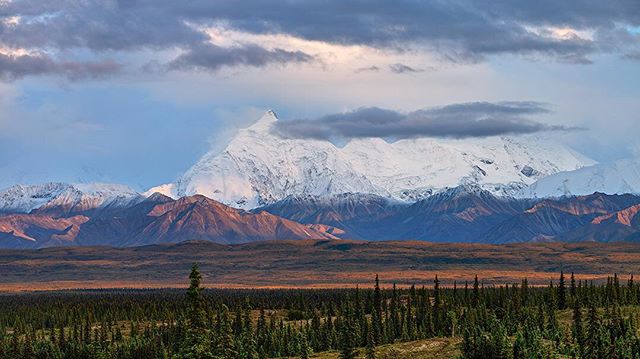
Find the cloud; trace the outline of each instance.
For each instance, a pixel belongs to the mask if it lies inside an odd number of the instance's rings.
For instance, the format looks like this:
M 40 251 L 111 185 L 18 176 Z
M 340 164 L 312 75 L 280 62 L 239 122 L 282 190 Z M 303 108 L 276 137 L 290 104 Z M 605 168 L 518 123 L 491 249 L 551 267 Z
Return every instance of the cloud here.
M 22 78 L 31 75 L 61 75 L 71 80 L 92 79 L 105 77 L 118 73 L 121 69 L 121 65 L 114 61 L 110 60 L 95 62 L 91 62 L 69 61 L 59 62 L 43 54 L 29 54 L 13 55 L 0 53 L 0 78 L 6 81 L 10 81 Z
M 374 65 L 375 66 L 363 67 L 359 68 L 354 71 L 355 73 L 374 72 L 379 72 L 380 70 L 380 68 L 379 67 Z
M 248 15 L 233 6 L 218 2 L 202 10 L 203 17 L 213 16 L 223 20 L 228 26 L 253 33 L 284 33 L 305 39 L 352 45 L 363 45 L 393 49 L 413 49 L 425 46 L 442 54 L 443 58 L 459 61 L 481 61 L 488 55 L 513 54 L 548 57 L 571 63 L 588 63 L 590 55 L 601 52 L 620 53 L 621 48 L 610 45 L 610 40 L 602 34 L 617 32 L 622 36 L 640 23 L 640 12 L 635 1 L 613 1 L 604 3 L 596 0 L 583 0 L 561 3 L 550 1 L 533 2 L 517 1 L 497 1 L 479 4 L 470 0 L 436 1 L 376 1 L 366 2 L 337 0 L 296 2 L 268 1 L 250 1 L 252 12 Z M 638 40 L 623 46 L 638 46 Z
M 311 62 L 314 57 L 300 51 L 288 51 L 281 49 L 268 50 L 255 45 L 247 45 L 239 47 L 222 47 L 211 44 L 202 44 L 191 49 L 185 53 L 179 56 L 168 64 L 168 69 L 173 70 L 197 70 L 216 71 L 225 66 L 233 66 L 242 65 L 260 67 L 272 64 L 280 65 L 292 62 Z
M 256 44 L 240 44 L 236 46 L 224 47 L 213 44 L 210 37 L 199 24 L 202 20 L 216 21 L 215 16 L 204 20 L 197 12 L 197 8 L 188 5 L 175 7 L 171 4 L 130 0 L 114 2 L 92 1 L 75 2 L 63 0 L 55 4 L 47 4 L 35 1 L 15 2 L 0 2 L 0 48 L 15 49 L 25 49 L 38 55 L 5 56 L 0 60 L 2 79 L 13 80 L 32 75 L 58 74 L 73 80 L 99 77 L 116 69 L 116 62 L 80 61 L 74 59 L 74 53 L 88 54 L 93 57 L 106 53 L 114 53 L 121 57 L 131 53 L 148 51 L 155 52 L 166 50 L 182 53 L 174 59 L 162 64 L 158 59 L 148 60 L 146 65 L 140 66 L 144 70 L 168 69 L 173 70 L 202 70 L 215 71 L 224 66 L 244 65 L 257 67 L 290 62 L 311 62 L 313 57 L 301 51 L 289 51 L 277 48 L 268 49 Z M 55 55 L 61 60 L 56 61 L 44 53 Z
M 273 131 L 284 138 L 308 138 L 326 140 L 377 137 L 395 139 L 426 137 L 460 138 L 528 134 L 545 131 L 569 131 L 579 129 L 574 127 L 548 125 L 528 119 L 527 116 L 544 114 L 550 112 L 543 104 L 535 102 L 503 102 L 497 103 L 476 102 L 455 104 L 437 108 L 424 109 L 404 114 L 396 111 L 372 107 L 362 108 L 349 112 L 327 115 L 314 120 L 303 120 L 279 121 Z
M 635 52 L 637 53 L 632 53 L 626 54 L 622 57 L 629 60 L 637 61 L 640 61 L 640 52 Z
M 177 50 L 184 54 L 173 61 L 172 66 L 185 70 L 219 68 L 217 64 L 261 66 L 278 63 L 307 61 L 306 56 L 295 48 L 271 49 L 256 43 L 229 47 L 212 47 L 209 35 L 203 28 L 219 25 L 236 31 L 253 34 L 282 34 L 296 38 L 335 44 L 365 46 L 395 51 L 434 51 L 444 60 L 459 63 L 484 61 L 485 57 L 512 54 L 538 58 L 550 58 L 571 64 L 590 64 L 592 55 L 603 53 L 623 55 L 637 53 L 640 49 L 640 41 L 637 31 L 640 25 L 640 10 L 636 0 L 607 1 L 581 0 L 569 2 L 545 1 L 495 1 L 478 3 L 470 0 L 434 1 L 401 1 L 314 0 L 304 1 L 250 0 L 242 3 L 219 1 L 160 2 L 155 0 L 83 1 L 64 0 L 49 2 L 29 0 L 0 2 L 0 46 L 50 52 L 55 55 L 75 51 L 87 51 L 94 55 L 110 52 Z M 411 68 L 395 65 L 390 69 L 395 72 L 412 72 Z M 79 62 L 71 57 L 62 62 Z
M 405 73 L 410 73 L 421 72 L 425 71 L 421 69 L 417 69 L 401 63 L 395 63 L 397 64 L 393 64 L 389 65 L 389 69 L 394 73 L 400 74 Z

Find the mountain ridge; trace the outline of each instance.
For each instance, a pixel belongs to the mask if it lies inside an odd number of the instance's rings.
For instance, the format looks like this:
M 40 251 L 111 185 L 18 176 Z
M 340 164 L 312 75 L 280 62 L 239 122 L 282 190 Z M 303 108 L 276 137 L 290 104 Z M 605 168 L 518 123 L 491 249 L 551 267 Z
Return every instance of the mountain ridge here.
M 203 195 L 186 196 L 176 200 L 158 193 L 124 207 L 98 211 L 91 209 L 79 214 L 69 213 L 65 215 L 37 212 L 0 215 L 0 247 L 32 248 L 77 245 L 85 246 L 100 245 L 123 247 L 201 239 L 222 243 L 241 243 L 274 239 L 349 239 L 378 241 L 397 240 L 415 240 L 435 242 L 476 243 L 501 243 L 551 241 L 565 242 L 586 241 L 630 241 L 640 240 L 636 233 L 640 232 L 640 195 L 611 195 L 596 193 L 591 195 L 553 199 L 521 199 L 497 196 L 478 187 L 465 186 L 440 192 L 417 202 L 409 204 L 370 194 L 344 194 L 332 197 L 291 196 L 273 204 L 248 211 L 227 206 Z

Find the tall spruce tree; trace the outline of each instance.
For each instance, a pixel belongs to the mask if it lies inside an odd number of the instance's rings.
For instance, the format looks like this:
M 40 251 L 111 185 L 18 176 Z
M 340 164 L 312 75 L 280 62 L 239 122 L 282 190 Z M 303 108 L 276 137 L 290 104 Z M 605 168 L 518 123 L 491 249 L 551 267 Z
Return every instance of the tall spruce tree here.
M 472 303 L 473 307 L 477 307 L 479 305 L 480 301 L 480 293 L 478 276 L 476 275 L 474 280 L 472 296 Z
M 586 337 L 584 343 L 584 358 L 589 359 L 595 359 L 603 357 L 605 354 L 601 347 L 601 323 L 595 307 L 591 302 L 589 306 L 587 329 Z
M 340 319 L 340 324 L 339 347 L 339 359 L 355 359 L 357 355 L 356 347 L 356 343 L 353 323 L 353 319 L 351 317 L 351 309 L 348 303 L 343 306 L 343 309 L 339 319 Z
M 311 349 L 310 349 L 307 336 L 303 333 L 300 336 L 300 359 L 309 359 L 309 355 L 311 354 Z
M 562 310 L 566 309 L 566 292 L 565 279 L 563 271 L 561 271 L 560 276 L 557 292 L 557 294 L 558 300 L 557 298 L 558 309 Z
M 374 337 L 371 325 L 369 325 L 366 348 L 365 353 L 365 359 L 375 359 L 377 358 L 376 353 L 376 344 L 374 340 Z
M 189 275 L 190 283 L 187 293 L 187 299 L 189 306 L 187 311 L 188 319 L 188 326 L 186 335 L 178 353 L 173 357 L 188 359 L 211 359 L 216 358 L 212 350 L 211 334 L 207 326 L 207 320 L 201 284 L 202 277 L 200 273 L 198 264 L 194 264 Z
M 584 333 L 580 303 L 577 299 L 573 306 L 573 315 L 572 332 L 575 345 L 579 356 L 582 356 L 583 351 L 584 339 Z
M 372 321 L 374 337 L 375 342 L 378 344 L 382 343 L 383 333 L 384 330 L 382 318 L 383 318 L 382 303 L 382 296 L 380 287 L 379 282 L 379 278 L 376 273 L 374 291 L 373 304 Z

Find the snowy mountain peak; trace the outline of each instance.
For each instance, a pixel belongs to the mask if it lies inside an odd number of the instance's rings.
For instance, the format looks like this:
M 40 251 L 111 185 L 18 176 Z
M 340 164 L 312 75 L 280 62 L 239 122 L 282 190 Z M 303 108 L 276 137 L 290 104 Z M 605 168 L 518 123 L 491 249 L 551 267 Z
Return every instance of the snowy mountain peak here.
M 537 181 L 517 194 L 519 197 L 536 198 L 586 195 L 597 192 L 609 194 L 640 193 L 640 158 L 619 160 L 608 164 L 601 164 L 585 167 L 571 171 L 565 171 L 548 176 Z
M 268 109 L 263 116 L 263 118 L 267 117 L 271 118 L 275 120 L 279 120 L 278 119 L 276 112 L 272 109 Z
M 460 186 L 477 187 L 497 195 L 512 195 L 539 179 L 551 174 L 581 168 L 594 162 L 557 143 L 531 136 L 461 139 L 441 139 L 427 138 L 405 139 L 390 143 L 378 138 L 353 139 L 340 148 L 327 141 L 308 139 L 290 139 L 280 137 L 271 130 L 278 118 L 270 109 L 252 126 L 238 132 L 222 152 L 210 151 L 174 183 L 152 188 L 148 193 L 159 192 L 174 198 L 196 194 L 201 194 L 233 207 L 248 209 L 273 203 L 289 196 L 306 195 L 328 197 L 346 193 L 365 193 L 403 201 L 416 201 L 446 189 Z
M 268 110 L 253 124 L 249 127 L 240 131 L 246 131 L 267 132 L 270 130 L 274 123 L 278 121 L 278 118 L 274 110 Z
M 0 212 L 27 213 L 34 211 L 57 211 L 72 212 L 103 208 L 109 206 L 126 206 L 143 198 L 137 192 L 126 186 L 117 184 L 93 183 L 88 184 L 84 183 L 47 183 L 35 185 L 16 185 L 0 191 Z

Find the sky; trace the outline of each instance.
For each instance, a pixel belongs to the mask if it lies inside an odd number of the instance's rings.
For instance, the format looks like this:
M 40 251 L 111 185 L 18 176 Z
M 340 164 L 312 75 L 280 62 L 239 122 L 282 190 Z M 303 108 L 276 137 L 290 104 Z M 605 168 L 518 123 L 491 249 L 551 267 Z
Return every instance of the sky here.
M 210 148 L 222 150 L 237 129 L 248 126 L 270 108 L 282 119 L 276 130 L 281 136 L 345 141 L 361 137 L 382 137 L 389 140 L 418 136 L 459 138 L 536 133 L 553 138 L 602 163 L 640 154 L 640 1 L 602 1 L 383 1 L 325 0 L 293 1 L 271 0 L 174 2 L 161 0 L 75 1 L 0 0 L 0 186 L 55 181 L 125 183 L 138 190 L 174 180 Z

